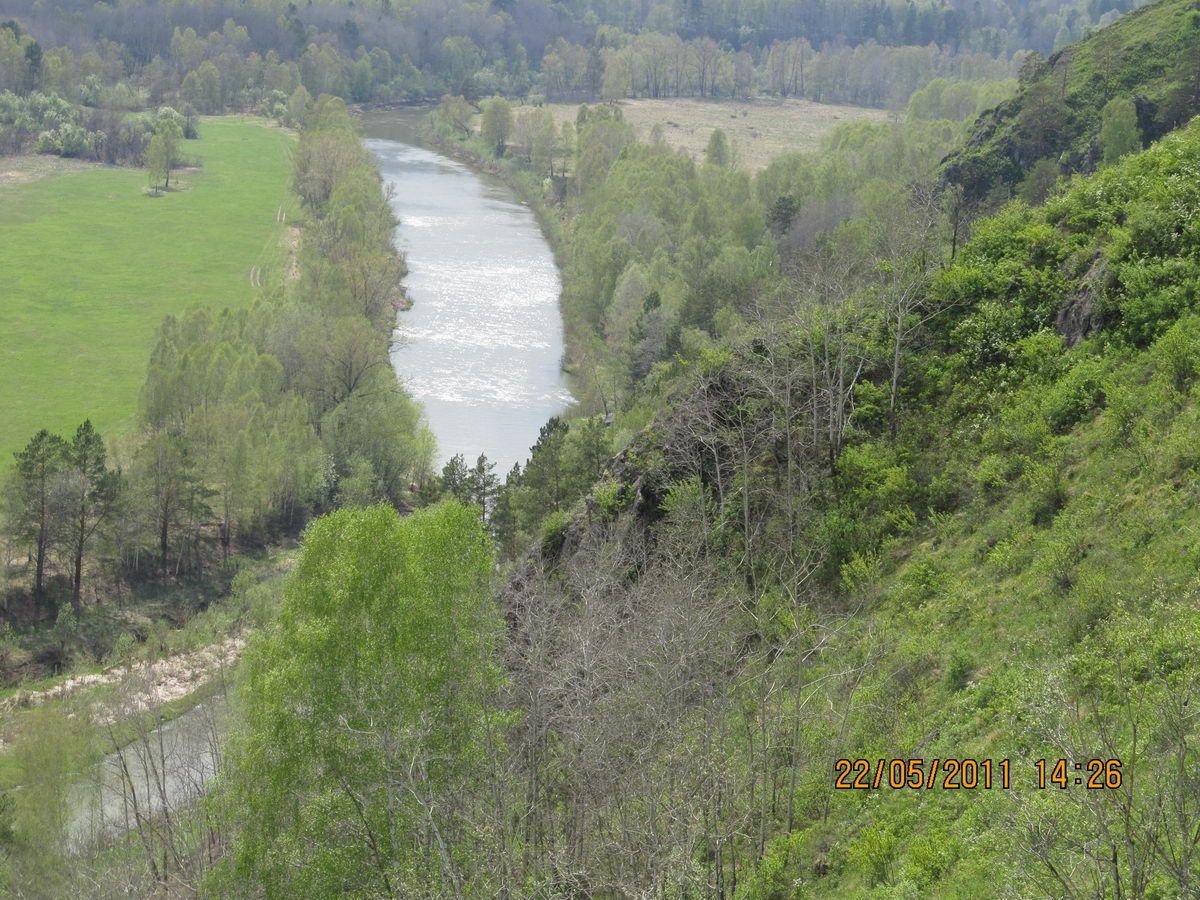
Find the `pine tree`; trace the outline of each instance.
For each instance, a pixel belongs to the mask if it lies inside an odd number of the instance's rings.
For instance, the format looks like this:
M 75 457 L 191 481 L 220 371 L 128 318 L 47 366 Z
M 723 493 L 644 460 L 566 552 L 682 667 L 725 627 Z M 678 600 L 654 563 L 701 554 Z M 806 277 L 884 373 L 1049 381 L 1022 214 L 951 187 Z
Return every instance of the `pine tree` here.
M 67 446 L 62 438 L 43 429 L 34 436 L 22 451 L 16 453 L 16 519 L 13 531 L 16 537 L 26 540 L 31 546 L 35 569 L 34 580 L 34 598 L 39 604 L 45 602 L 45 568 L 55 526 L 52 496 L 54 481 L 65 467 Z
M 81 593 L 83 560 L 87 545 L 97 528 L 111 512 L 118 488 L 117 474 L 109 471 L 106 464 L 106 450 L 102 439 L 89 420 L 85 420 L 78 428 L 70 444 L 65 447 L 65 460 L 71 479 L 71 541 L 73 557 L 72 605 L 77 615 L 81 610 Z

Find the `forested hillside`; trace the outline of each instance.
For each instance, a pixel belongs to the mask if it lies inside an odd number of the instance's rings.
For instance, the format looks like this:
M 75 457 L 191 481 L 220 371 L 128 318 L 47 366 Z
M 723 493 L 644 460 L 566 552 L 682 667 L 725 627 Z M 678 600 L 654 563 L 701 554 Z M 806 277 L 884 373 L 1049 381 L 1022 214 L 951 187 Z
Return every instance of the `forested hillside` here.
M 520 803 L 534 857 L 591 894 L 692 891 L 741 896 L 1102 896 L 1122 885 L 1127 896 L 1186 896 L 1193 879 L 1190 827 L 1196 813 L 1189 708 L 1196 690 L 1195 568 L 1187 523 L 1195 516 L 1194 441 L 1196 350 L 1193 297 L 1200 128 L 1194 125 L 1153 149 L 1072 187 L 1037 210 L 1017 204 L 983 223 L 953 264 L 933 274 L 903 323 L 910 331 L 896 415 L 888 415 L 894 326 L 871 293 L 797 295 L 793 310 L 726 348 L 702 353 L 660 417 L 611 464 L 579 514 L 550 533 L 501 596 L 510 621 L 508 705 L 522 712 L 513 750 L 527 786 Z M 834 790 L 835 758 L 1011 759 L 1011 787 L 973 790 Z M 1122 789 L 1036 788 L 1036 759 L 1121 759 Z
M 1048 60 L 1034 54 L 1021 66 L 1021 92 L 979 119 L 964 147 L 947 161 L 944 176 L 976 200 L 995 190 L 1005 191 L 1024 181 L 1026 193 L 1040 200 L 1058 175 L 1091 171 L 1127 151 L 1141 148 L 1188 121 L 1200 108 L 1200 13 L 1188 2 L 1160 2 L 1141 9 L 1117 24 L 1053 54 Z

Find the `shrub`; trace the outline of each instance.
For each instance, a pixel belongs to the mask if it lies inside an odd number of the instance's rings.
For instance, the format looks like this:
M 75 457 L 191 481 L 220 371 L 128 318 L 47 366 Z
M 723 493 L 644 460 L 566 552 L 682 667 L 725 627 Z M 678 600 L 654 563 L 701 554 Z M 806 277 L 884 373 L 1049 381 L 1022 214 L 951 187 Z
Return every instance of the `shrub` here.
M 993 453 L 984 456 L 975 469 L 975 481 L 981 494 L 987 501 L 992 502 L 999 498 L 1008 484 L 1010 479 L 1009 470 L 1011 462 L 1002 455 Z
M 1200 344 L 1194 335 L 1197 323 L 1195 317 L 1188 317 L 1177 322 L 1166 331 L 1153 345 L 1150 352 L 1157 369 L 1168 381 L 1175 390 L 1181 393 L 1186 391 L 1196 376 L 1200 354 Z
M 555 554 L 562 548 L 571 519 L 567 512 L 559 510 L 547 515 L 541 524 L 541 542 L 544 553 Z
M 957 692 L 962 690 L 966 687 L 975 668 L 974 659 L 960 650 L 955 650 L 947 661 L 945 675 L 945 682 L 947 689 L 951 692 Z
M 860 869 L 869 885 L 873 886 L 892 883 L 899 844 L 897 837 L 887 828 L 881 825 L 872 825 L 865 829 L 856 841 L 847 848 L 847 855 L 853 865 Z
M 897 597 L 901 602 L 907 605 L 917 606 L 937 596 L 943 589 L 947 578 L 945 570 L 939 565 L 928 560 L 918 560 L 907 568 L 899 583 Z
M 1050 523 L 1066 503 L 1067 497 L 1066 487 L 1062 475 L 1062 459 L 1054 459 L 1044 462 L 1029 462 L 1024 475 L 1030 502 L 1030 514 L 1032 522 L 1037 525 L 1045 525 Z
M 614 479 L 609 479 L 596 486 L 594 493 L 595 498 L 603 515 L 608 519 L 615 518 L 626 502 L 626 486 L 621 482 Z

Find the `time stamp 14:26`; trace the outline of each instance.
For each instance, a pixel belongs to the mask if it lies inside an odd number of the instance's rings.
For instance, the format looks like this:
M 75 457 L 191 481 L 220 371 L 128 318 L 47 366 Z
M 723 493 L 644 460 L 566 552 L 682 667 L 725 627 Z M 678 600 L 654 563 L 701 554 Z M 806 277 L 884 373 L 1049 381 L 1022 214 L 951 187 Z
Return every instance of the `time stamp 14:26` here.
M 851 790 L 906 789 L 1010 789 L 1013 767 L 1010 760 L 970 759 L 883 759 L 869 760 L 861 759 L 838 759 L 835 763 L 835 788 Z M 1078 787 L 1094 790 L 1121 788 L 1123 779 L 1122 764 L 1119 759 L 1093 759 L 1076 762 L 1060 759 L 1038 759 L 1030 765 L 1038 789 Z

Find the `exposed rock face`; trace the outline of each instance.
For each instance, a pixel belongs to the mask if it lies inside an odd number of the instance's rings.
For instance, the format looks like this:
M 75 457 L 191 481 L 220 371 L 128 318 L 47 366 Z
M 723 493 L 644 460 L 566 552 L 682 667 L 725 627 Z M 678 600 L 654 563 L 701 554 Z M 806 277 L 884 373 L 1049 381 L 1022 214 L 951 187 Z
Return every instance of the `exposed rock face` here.
M 1081 340 L 1101 326 L 1101 315 L 1097 310 L 1097 302 L 1103 294 L 1107 286 L 1108 276 L 1107 261 L 1101 253 L 1093 261 L 1088 271 L 1079 282 L 1077 289 L 1069 301 L 1059 308 L 1055 318 L 1055 328 L 1063 336 L 1068 347 L 1076 346 Z

